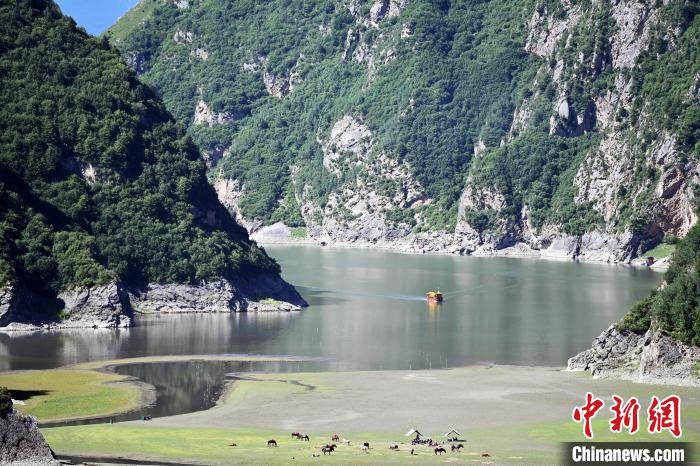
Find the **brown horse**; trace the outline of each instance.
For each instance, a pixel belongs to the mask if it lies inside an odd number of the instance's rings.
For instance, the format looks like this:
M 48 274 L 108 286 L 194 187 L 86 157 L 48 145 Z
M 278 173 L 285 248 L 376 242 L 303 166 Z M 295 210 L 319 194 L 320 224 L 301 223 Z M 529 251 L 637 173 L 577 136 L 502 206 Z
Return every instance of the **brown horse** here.
M 295 438 L 299 439 L 301 436 L 302 435 L 298 432 L 293 432 L 292 434 L 291 432 L 291 437 L 294 438 Z
M 333 434 L 332 438 L 330 439 L 334 442 L 338 442 L 340 439 L 338 435 L 337 434 Z
M 269 447 L 276 447 L 278 446 L 276 440 L 272 439 L 270 440 L 268 440 L 267 445 Z
M 446 452 L 445 448 L 439 447 L 437 448 L 435 448 L 434 451 L 435 455 L 441 454 L 439 455 L 441 455 Z

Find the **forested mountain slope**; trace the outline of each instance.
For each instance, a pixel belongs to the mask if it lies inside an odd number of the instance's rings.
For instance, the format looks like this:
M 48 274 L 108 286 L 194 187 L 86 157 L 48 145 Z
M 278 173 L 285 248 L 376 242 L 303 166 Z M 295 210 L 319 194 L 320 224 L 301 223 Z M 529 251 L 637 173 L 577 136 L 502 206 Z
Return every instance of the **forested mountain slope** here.
M 0 327 L 13 323 L 122 326 L 132 324 L 130 294 L 141 296 L 153 284 L 186 284 L 195 288 L 204 282 L 233 283 L 262 275 L 282 286 L 278 265 L 253 243 L 220 203 L 206 178 L 205 165 L 196 147 L 150 88 L 142 84 L 107 40 L 88 36 L 50 0 L 20 0 L 0 4 L 0 308 Z
M 389 245 L 417 251 L 438 250 L 464 253 L 489 253 L 514 246 L 519 252 L 611 261 L 631 259 L 669 236 L 683 237 L 696 220 L 692 205 L 698 180 L 700 120 L 700 22 L 697 2 L 680 0 L 525 0 L 349 0 L 325 1 L 143 0 L 106 33 L 140 76 L 161 94 L 168 109 L 184 124 L 207 158 L 211 179 L 222 202 L 252 231 L 276 222 L 305 227 L 319 241 Z

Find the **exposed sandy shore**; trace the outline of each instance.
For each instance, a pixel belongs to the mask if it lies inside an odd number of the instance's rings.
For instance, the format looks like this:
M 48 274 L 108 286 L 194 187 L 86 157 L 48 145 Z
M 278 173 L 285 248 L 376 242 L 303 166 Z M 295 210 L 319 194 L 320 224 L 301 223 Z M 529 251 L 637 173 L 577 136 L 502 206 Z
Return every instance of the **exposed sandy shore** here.
M 474 366 L 448 370 L 343 372 L 303 374 L 240 374 L 243 378 L 252 377 L 255 381 L 235 381 L 223 403 L 207 411 L 158 419 L 152 422 L 161 426 L 251 428 L 297 431 L 405 432 L 416 426 L 427 434 L 437 436 L 454 427 L 465 434 L 472 430 L 497 429 L 519 425 L 550 423 L 569 423 L 573 406 L 581 404 L 587 390 L 609 401 L 612 394 L 635 396 L 646 401 L 654 394 L 676 393 L 682 396 L 685 409 L 700 409 L 700 390 L 668 386 L 650 386 L 615 380 L 598 380 L 584 374 L 546 368 Z M 698 420 L 688 419 L 695 432 L 700 432 Z
M 80 369 L 102 369 L 111 366 L 142 363 L 155 363 L 185 361 L 218 361 L 241 362 L 267 362 L 290 361 L 303 361 L 313 359 L 313 358 L 286 356 L 251 355 L 231 354 L 219 354 L 211 355 L 203 354 L 201 355 L 176 355 L 148 356 L 106 360 L 97 360 L 65 366 L 65 368 Z

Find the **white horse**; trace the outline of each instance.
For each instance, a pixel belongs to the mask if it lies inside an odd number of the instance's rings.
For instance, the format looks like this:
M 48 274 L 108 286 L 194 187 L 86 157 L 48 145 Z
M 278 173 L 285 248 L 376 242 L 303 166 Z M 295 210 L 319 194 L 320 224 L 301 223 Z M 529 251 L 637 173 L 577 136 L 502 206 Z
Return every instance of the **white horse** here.
M 369 447 L 367 445 L 363 445 L 360 447 L 363 452 L 368 453 L 369 453 Z
M 343 438 L 342 441 L 343 444 L 347 446 L 350 446 L 351 444 L 350 440 L 345 438 Z

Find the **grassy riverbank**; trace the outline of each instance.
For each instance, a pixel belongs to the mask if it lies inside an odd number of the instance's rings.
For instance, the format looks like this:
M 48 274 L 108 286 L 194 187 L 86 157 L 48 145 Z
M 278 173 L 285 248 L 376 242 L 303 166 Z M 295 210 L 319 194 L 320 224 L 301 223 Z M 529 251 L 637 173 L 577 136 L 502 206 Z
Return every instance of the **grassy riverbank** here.
M 446 370 L 345 372 L 301 374 L 242 374 L 250 379 L 235 381 L 218 405 L 210 410 L 144 421 L 124 423 L 42 429 L 49 442 L 58 454 L 155 459 L 208 464 L 288 464 L 293 456 L 300 463 L 321 462 L 325 464 L 435 462 L 556 463 L 559 459 L 559 442 L 582 440 L 581 427 L 570 420 L 572 407 L 581 404 L 588 390 L 606 401 L 606 407 L 593 423 L 597 441 L 672 440 L 670 434 L 652 435 L 645 432 L 645 410 L 651 396 L 680 395 L 683 401 L 682 411 L 683 441 L 700 442 L 700 391 L 688 388 L 643 385 L 613 380 L 595 380 L 581 373 L 570 373 L 547 368 L 505 367 L 479 367 Z M 637 396 L 642 404 L 641 431 L 633 437 L 609 433 L 608 425 L 610 398 L 614 393 L 626 398 Z M 417 450 L 418 456 L 412 457 L 405 432 L 414 426 L 437 440 L 452 427 L 460 431 L 467 442 L 465 451 L 440 458 L 427 448 Z M 332 458 L 319 459 L 313 457 L 329 439 L 333 432 L 354 442 L 352 447 L 341 446 Z M 311 435 L 309 443 L 289 439 L 293 430 Z M 362 453 L 357 446 L 367 440 L 373 447 L 369 454 Z M 279 442 L 279 448 L 267 448 L 267 440 L 273 438 Z M 389 442 L 400 443 L 400 452 L 388 450 Z
M 363 453 L 356 441 L 350 446 L 340 446 L 330 457 L 314 458 L 313 454 L 320 454 L 320 447 L 330 442 L 330 435 L 311 433 L 310 443 L 291 439 L 288 432 L 244 429 L 198 428 L 163 428 L 146 425 L 132 425 L 101 425 L 48 429 L 43 430 L 49 444 L 59 446 L 60 454 L 72 454 L 85 456 L 138 458 L 144 460 L 150 460 L 197 462 L 205 464 L 289 464 L 292 459 L 301 463 L 319 461 L 323 464 L 401 464 L 411 460 L 417 464 L 435 458 L 433 451 L 427 447 L 416 448 L 417 456 L 410 457 L 410 445 L 401 445 L 398 452 L 388 449 L 389 442 L 399 437 L 377 433 L 350 433 L 348 437 L 371 443 L 370 453 Z M 268 439 L 276 439 L 279 443 L 278 448 L 267 448 Z M 480 455 L 476 452 L 465 452 L 459 456 L 474 459 Z M 237 443 L 236 447 L 228 446 L 233 442 Z
M 521 464 L 555 464 L 560 460 L 558 446 L 561 441 L 581 441 L 580 428 L 572 423 L 535 423 L 517 424 L 509 428 L 467 431 L 465 449 L 458 453 L 449 452 L 443 457 L 436 457 L 430 447 L 415 447 L 415 456 L 410 456 L 411 444 L 402 433 L 360 432 L 344 432 L 340 434 L 352 440 L 351 446 L 340 445 L 334 454 L 321 460 L 312 455 L 320 453 L 320 447 L 330 442 L 330 432 L 310 432 L 310 443 L 291 439 L 288 431 L 254 429 L 196 428 L 160 427 L 152 423 L 124 424 L 53 428 L 42 431 L 50 445 L 60 454 L 120 458 L 130 458 L 214 464 L 288 464 L 292 458 L 301 464 L 320 460 L 324 464 L 393 464 L 439 462 Z M 593 427 L 599 434 L 597 441 L 628 441 L 673 440 L 668 436 L 657 437 L 642 432 L 634 436 L 614 435 L 607 431 L 606 420 L 596 420 Z M 684 441 L 700 441 L 696 432 L 687 432 Z M 370 453 L 363 453 L 358 446 L 363 442 L 370 442 Z M 268 439 L 277 439 L 279 448 L 267 448 Z M 391 443 L 399 443 L 399 451 L 388 450 Z
M 141 404 L 142 396 L 141 390 L 133 384 L 124 381 L 125 377 L 113 374 L 94 371 L 57 369 L 58 370 L 20 371 L 0 373 L 0 386 L 7 386 L 15 399 L 26 399 L 25 405 L 16 404 L 16 408 L 23 413 L 35 416 L 41 421 L 52 421 L 103 416 L 135 409 Z

